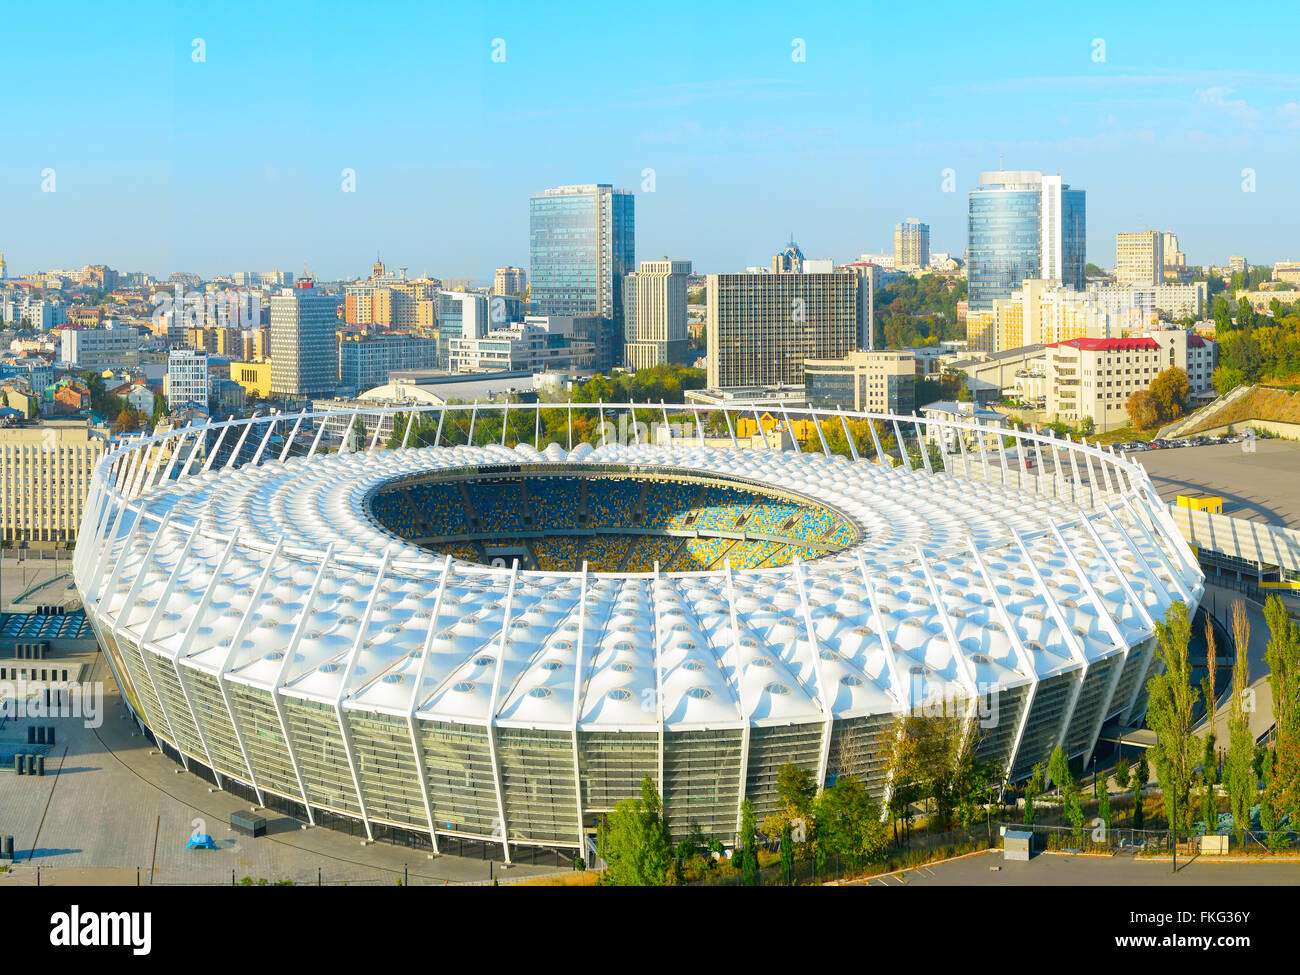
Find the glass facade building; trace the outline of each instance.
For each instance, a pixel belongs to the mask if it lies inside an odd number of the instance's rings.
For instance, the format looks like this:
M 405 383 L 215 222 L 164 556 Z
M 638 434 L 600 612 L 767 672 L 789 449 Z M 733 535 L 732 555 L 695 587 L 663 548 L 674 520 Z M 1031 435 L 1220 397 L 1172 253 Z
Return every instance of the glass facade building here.
M 968 307 L 975 311 L 992 309 L 994 299 L 1008 298 L 1025 280 L 1045 278 L 1060 281 L 1069 288 L 1082 289 L 1085 283 L 1086 193 L 1082 190 L 1072 190 L 1056 177 L 1034 172 L 996 172 L 980 174 L 981 185 L 970 193 L 968 224 Z
M 530 201 L 530 298 L 534 312 L 546 315 L 599 315 L 614 321 L 621 337 L 623 316 L 623 277 L 635 270 L 635 227 L 633 192 L 602 183 L 552 188 L 533 195 Z

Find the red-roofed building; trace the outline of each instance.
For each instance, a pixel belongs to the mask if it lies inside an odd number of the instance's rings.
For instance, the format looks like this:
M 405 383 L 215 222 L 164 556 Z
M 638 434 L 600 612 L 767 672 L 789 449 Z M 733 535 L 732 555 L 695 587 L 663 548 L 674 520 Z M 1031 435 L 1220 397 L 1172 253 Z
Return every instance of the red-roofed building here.
M 1090 418 L 1099 433 L 1122 426 L 1128 422 L 1127 401 L 1131 393 L 1148 388 L 1158 373 L 1172 367 L 1182 368 L 1188 375 L 1190 394 L 1193 400 L 1214 397 L 1211 378 L 1217 359 L 1217 343 L 1202 336 L 1177 328 L 1152 331 L 1146 335 L 1122 338 L 1077 338 L 1048 345 L 1046 349 L 1047 412 L 1050 418 L 1073 424 Z

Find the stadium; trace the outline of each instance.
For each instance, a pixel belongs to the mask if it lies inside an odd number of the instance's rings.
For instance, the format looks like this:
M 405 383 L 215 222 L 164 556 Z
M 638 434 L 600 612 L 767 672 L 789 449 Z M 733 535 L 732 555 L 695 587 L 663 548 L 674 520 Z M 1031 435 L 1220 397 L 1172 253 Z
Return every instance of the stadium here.
M 650 777 L 658 784 L 670 825 L 733 842 L 741 800 L 750 799 L 760 820 L 775 809 L 777 769 L 794 762 L 823 782 L 854 774 L 878 796 L 889 790 L 887 748 L 898 717 L 941 701 L 958 703 L 982 754 L 1021 780 L 1058 745 L 1086 762 L 1106 720 L 1140 720 L 1155 662 L 1153 628 L 1172 602 L 1199 603 L 1204 578 L 1141 466 L 1108 449 L 1020 429 L 982 427 L 968 421 L 800 410 L 804 444 L 785 415 L 787 436 L 736 433 L 753 408 L 692 408 L 643 435 L 619 436 L 614 421 L 648 414 L 647 405 L 509 405 L 275 415 L 189 426 L 121 442 L 96 468 L 73 563 L 74 580 L 125 700 L 142 729 L 184 768 L 222 788 L 314 824 L 439 851 L 474 843 L 589 851 L 598 818 Z M 542 413 L 564 412 L 563 432 L 542 438 Z

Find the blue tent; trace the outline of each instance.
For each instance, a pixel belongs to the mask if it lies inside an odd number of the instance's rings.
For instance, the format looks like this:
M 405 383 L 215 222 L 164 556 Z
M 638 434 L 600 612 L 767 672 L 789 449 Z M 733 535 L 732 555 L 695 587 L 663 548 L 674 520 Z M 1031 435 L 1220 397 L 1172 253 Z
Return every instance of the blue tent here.
M 210 835 L 203 833 L 196 833 L 190 837 L 187 845 L 187 849 L 206 849 L 211 850 L 216 849 L 216 843 Z

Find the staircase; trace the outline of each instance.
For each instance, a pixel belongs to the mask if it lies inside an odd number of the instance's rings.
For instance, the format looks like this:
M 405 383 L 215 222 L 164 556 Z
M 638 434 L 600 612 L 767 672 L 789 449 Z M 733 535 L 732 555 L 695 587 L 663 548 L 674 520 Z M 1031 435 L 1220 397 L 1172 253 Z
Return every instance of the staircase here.
M 1186 435 L 1196 428 L 1202 425 L 1215 414 L 1246 396 L 1257 387 L 1252 384 L 1242 384 L 1198 410 L 1157 430 L 1157 439 L 1167 439 Z

